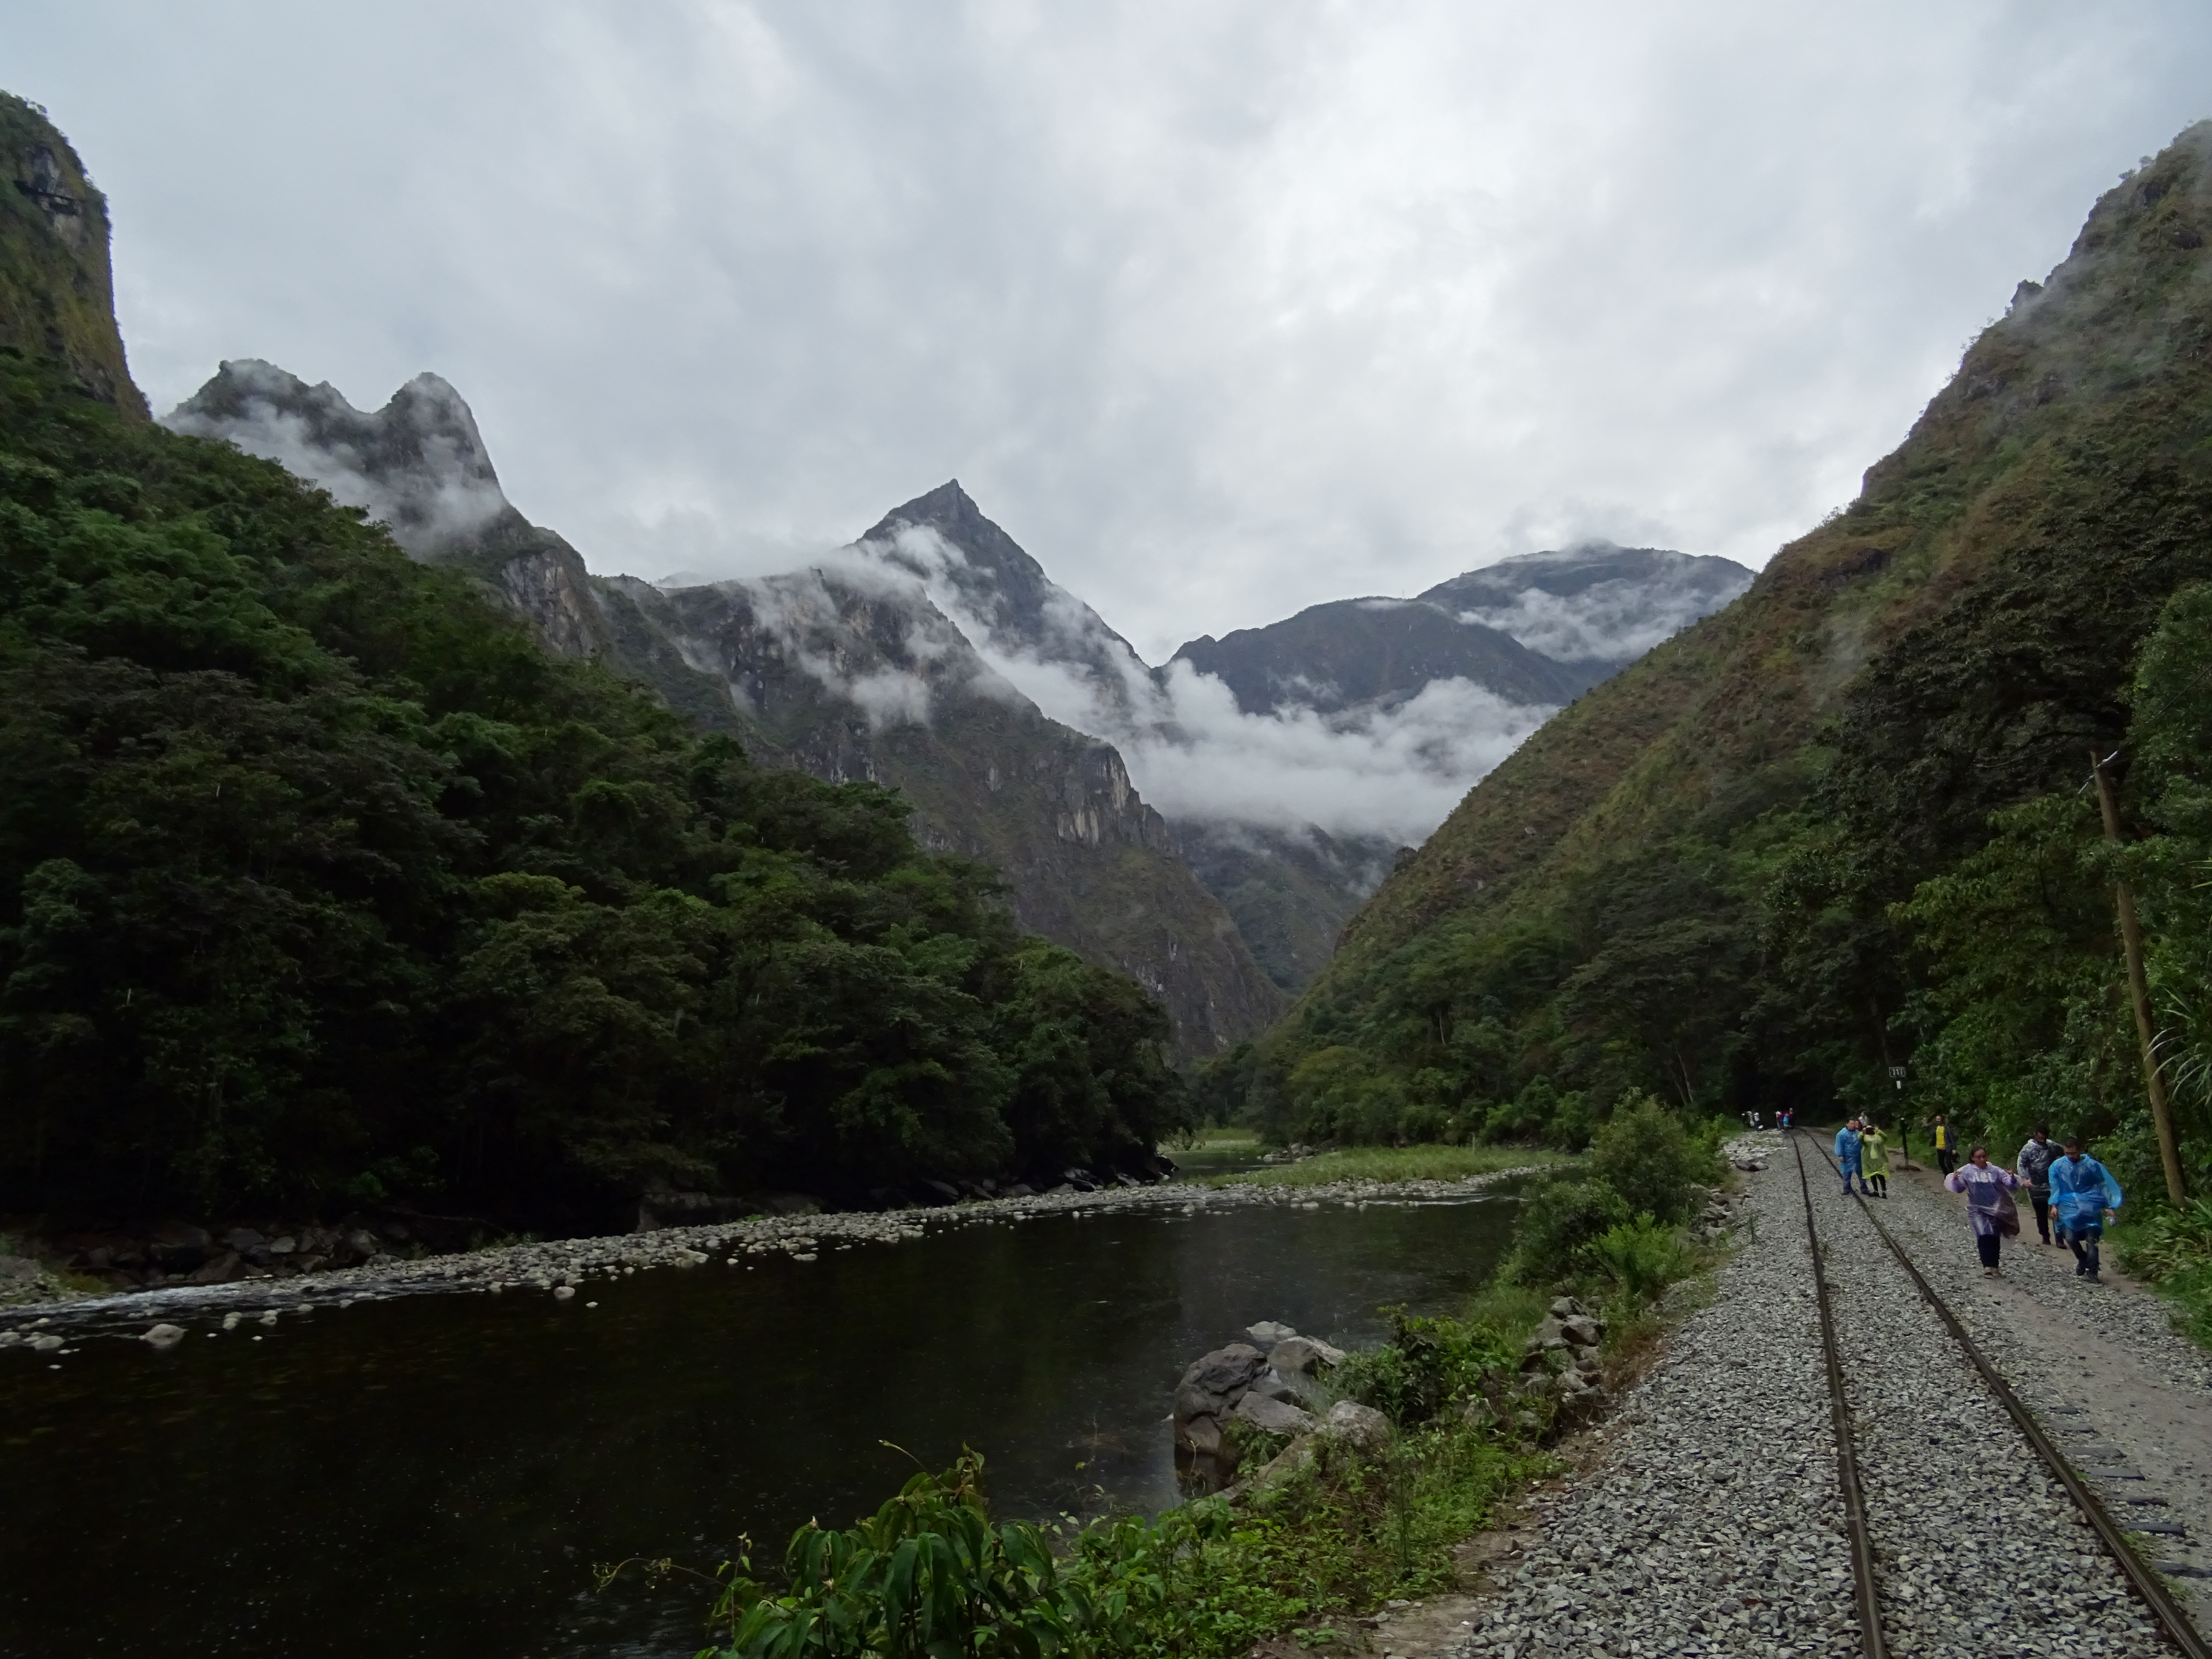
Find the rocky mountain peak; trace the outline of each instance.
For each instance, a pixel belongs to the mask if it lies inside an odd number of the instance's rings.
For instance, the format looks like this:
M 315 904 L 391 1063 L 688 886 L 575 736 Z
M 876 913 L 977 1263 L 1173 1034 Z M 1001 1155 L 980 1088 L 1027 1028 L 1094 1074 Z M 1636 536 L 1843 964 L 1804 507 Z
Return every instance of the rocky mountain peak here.
M 179 433 L 232 442 L 320 485 L 343 503 L 362 507 L 389 527 L 395 540 L 418 556 L 447 550 L 479 535 L 511 509 L 468 404 L 451 385 L 435 374 L 422 373 L 404 385 L 376 411 L 358 410 L 328 381 L 311 386 L 284 369 L 258 359 L 224 361 L 216 375 L 162 421 Z
M 934 603 L 954 620 L 989 660 L 1055 717 L 1091 730 L 1090 712 L 1104 713 L 1117 734 L 1133 720 L 1133 694 L 1150 685 L 1150 672 L 1130 644 L 1085 602 L 1051 580 L 1041 564 L 979 509 L 956 479 L 893 510 L 863 536 L 858 546 L 922 578 Z M 1066 675 L 1080 683 L 1079 695 L 1071 696 Z

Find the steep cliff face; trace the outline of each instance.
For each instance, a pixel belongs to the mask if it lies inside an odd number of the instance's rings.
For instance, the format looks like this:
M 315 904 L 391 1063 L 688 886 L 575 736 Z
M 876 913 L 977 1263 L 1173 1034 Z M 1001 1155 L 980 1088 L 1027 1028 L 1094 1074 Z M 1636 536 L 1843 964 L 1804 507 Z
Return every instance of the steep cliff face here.
M 147 416 L 145 401 L 131 379 L 113 315 L 109 222 L 105 198 L 91 183 L 76 152 L 37 106 L 11 94 L 0 95 L 0 348 L 63 362 L 88 392 L 137 419 Z
M 997 866 L 1021 925 L 1138 978 L 1168 1007 L 1183 1056 L 1210 1054 L 1265 1028 L 1281 1010 L 1281 995 L 1245 950 L 1233 922 L 1194 878 L 1164 821 L 1140 799 L 1113 745 L 1054 721 L 988 663 L 963 629 L 995 627 L 1026 641 L 1048 638 L 1060 590 L 954 483 L 900 509 L 866 538 L 808 569 L 773 577 L 665 590 L 631 577 L 596 578 L 560 536 L 528 522 L 507 501 L 466 403 L 436 375 L 417 376 L 379 411 L 357 410 L 330 386 L 310 386 L 271 365 L 230 362 L 165 423 L 270 458 L 383 522 L 415 556 L 465 570 L 531 621 L 551 649 L 599 660 L 652 688 L 699 726 L 736 734 L 756 756 L 835 781 L 866 780 L 901 790 L 923 841 Z

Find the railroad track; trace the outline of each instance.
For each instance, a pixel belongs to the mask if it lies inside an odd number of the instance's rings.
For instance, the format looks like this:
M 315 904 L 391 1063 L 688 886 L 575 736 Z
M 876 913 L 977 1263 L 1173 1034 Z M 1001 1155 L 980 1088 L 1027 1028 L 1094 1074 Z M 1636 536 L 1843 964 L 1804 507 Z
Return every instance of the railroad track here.
M 2063 1487 L 2160 1629 L 2189 1659 L 2212 1659 L 2212 1650 L 2157 1574 L 2140 1559 L 2095 1492 L 2057 1448 L 2035 1417 L 1989 1360 L 1863 1196 L 1853 1194 L 1860 1211 L 2020 1430 L 2038 1457 Z M 1796 1157 L 1815 1283 L 1837 1454 L 1863 1653 L 1870 1659 L 1887 1659 L 1876 1562 L 1858 1470 L 1851 1419 L 1802 1135 L 1789 1136 Z M 1839 1172 L 1832 1154 L 1814 1142 L 1831 1170 Z

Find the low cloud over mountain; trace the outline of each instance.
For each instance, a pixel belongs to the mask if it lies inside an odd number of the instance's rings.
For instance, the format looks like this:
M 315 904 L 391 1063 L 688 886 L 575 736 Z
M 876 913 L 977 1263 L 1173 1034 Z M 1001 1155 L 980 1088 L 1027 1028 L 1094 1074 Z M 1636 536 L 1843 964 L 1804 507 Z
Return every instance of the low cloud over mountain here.
M 1087 603 L 1060 586 L 953 481 L 896 508 L 855 541 L 782 574 L 708 583 L 590 577 L 576 551 L 508 505 L 467 404 L 436 375 L 419 375 L 373 414 L 262 362 L 231 361 L 167 422 L 270 458 L 385 521 L 410 552 L 463 564 L 533 619 L 551 644 L 644 678 L 693 719 L 742 732 L 750 744 L 825 776 L 878 778 L 903 788 L 944 843 L 1002 864 L 1030 923 L 1166 987 L 1189 960 L 1190 941 L 1107 939 L 1065 892 L 1069 872 L 1045 844 L 1130 845 L 1174 862 L 1178 843 L 1279 987 L 1294 989 L 1320 965 L 1343 917 L 1382 880 L 1400 847 L 1418 842 L 1558 707 L 1749 585 L 1750 572 L 1725 560 L 1601 544 L 1503 561 L 1409 599 L 1369 597 L 1316 605 L 1279 623 L 1191 641 L 1156 670 Z M 1204 1018 L 1211 1047 L 1267 1013 L 1265 998 L 1238 986 L 1237 951 L 1177 993 L 1185 1022 Z M 1030 806 L 996 798 L 1016 774 L 1033 788 L 1047 771 L 1060 780 Z

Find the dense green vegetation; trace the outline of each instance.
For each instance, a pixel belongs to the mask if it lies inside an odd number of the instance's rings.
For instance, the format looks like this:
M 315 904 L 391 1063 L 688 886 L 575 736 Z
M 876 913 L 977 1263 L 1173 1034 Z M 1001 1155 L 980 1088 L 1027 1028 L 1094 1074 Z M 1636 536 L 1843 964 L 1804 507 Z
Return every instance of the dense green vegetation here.
M 1747 595 L 1565 710 L 1480 786 L 1352 925 L 1337 959 L 1275 1034 L 1199 1079 L 1202 1110 L 1238 1114 L 1276 1139 L 1392 1144 L 1440 1138 L 1582 1146 L 1621 1101 L 1653 1092 L 1693 1114 L 1859 1109 L 1920 1122 L 1938 1110 L 2009 1154 L 2034 1120 L 2089 1133 L 2137 1198 L 2161 1194 L 2114 921 L 2113 881 L 2131 882 L 2149 935 L 2163 1048 L 2192 1170 L 2212 1157 L 2212 813 L 2205 807 L 2212 750 L 2212 135 L 2199 126 L 2098 204 L 2068 261 L 1971 346 L 1957 375 L 1846 511 L 1781 552 Z M 2088 781 L 2091 754 L 2116 754 L 2124 845 L 2107 848 Z
M 913 1182 L 1139 1163 L 1179 1119 L 1181 1085 L 1162 1060 L 1164 1016 L 1134 983 L 1014 931 L 983 868 L 917 849 L 896 794 L 755 768 L 727 738 L 701 738 L 643 694 L 594 668 L 552 658 L 457 575 L 412 564 L 381 532 L 269 464 L 124 418 L 58 365 L 0 351 L 0 1204 L 52 1214 L 267 1205 L 324 1211 L 388 1201 L 536 1226 L 605 1224 L 624 1198 L 654 1187 L 794 1187 L 855 1198 Z

